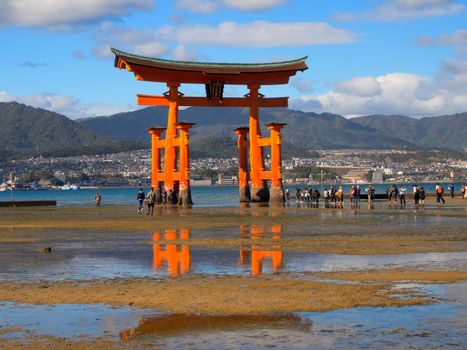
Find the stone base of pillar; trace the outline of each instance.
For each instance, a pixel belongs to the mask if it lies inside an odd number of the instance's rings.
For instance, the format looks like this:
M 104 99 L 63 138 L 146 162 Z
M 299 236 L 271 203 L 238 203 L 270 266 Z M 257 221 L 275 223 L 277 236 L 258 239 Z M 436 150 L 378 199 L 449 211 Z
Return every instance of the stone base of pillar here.
M 266 181 L 265 180 L 261 186 L 255 186 L 253 183 L 251 186 L 251 202 L 269 202 L 270 195 L 269 192 Z
M 156 196 L 156 200 L 155 204 L 158 205 L 160 205 L 162 202 L 162 190 L 160 184 L 159 186 L 155 186 L 154 189 Z
M 270 203 L 278 204 L 283 205 L 285 202 L 285 196 L 282 184 L 278 186 L 271 186 L 270 195 Z
M 250 191 L 248 185 L 244 187 L 239 187 L 239 201 L 242 202 L 248 202 L 248 204 L 251 200 L 251 198 Z
M 192 206 L 193 204 L 191 194 L 191 189 L 190 187 L 186 187 L 188 188 L 179 191 L 178 201 L 178 205 L 185 206 Z

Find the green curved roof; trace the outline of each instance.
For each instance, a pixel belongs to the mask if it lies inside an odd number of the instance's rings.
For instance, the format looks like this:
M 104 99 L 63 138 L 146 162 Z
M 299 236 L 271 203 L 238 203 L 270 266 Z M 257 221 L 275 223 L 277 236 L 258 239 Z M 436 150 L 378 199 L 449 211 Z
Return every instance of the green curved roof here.
M 134 54 L 122 51 L 112 47 L 111 50 L 116 56 L 116 58 L 121 58 L 129 63 L 138 63 L 140 64 L 145 63 L 149 65 L 171 67 L 174 69 L 180 69 L 181 66 L 186 70 L 190 68 L 195 70 L 212 69 L 231 69 L 244 70 L 242 69 L 251 70 L 259 69 L 284 70 L 280 68 L 298 70 L 304 70 L 308 68 L 305 61 L 309 56 L 305 56 L 297 59 L 277 62 L 255 63 L 227 63 L 205 62 L 184 61 L 172 60 L 150 57 Z

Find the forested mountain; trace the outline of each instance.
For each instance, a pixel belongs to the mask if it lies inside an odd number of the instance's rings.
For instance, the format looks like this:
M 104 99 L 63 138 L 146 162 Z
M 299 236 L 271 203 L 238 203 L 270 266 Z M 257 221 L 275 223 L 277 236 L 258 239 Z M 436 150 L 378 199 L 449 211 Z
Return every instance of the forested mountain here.
M 458 114 L 416 119 L 404 116 L 390 115 L 376 115 L 354 118 L 353 117 L 352 121 L 362 126 L 372 128 L 388 135 L 391 135 L 405 140 L 422 148 L 449 148 L 459 150 L 467 148 L 467 112 Z
M 36 108 L 13 102 L 0 103 L 0 158 L 4 159 L 15 157 L 34 155 L 60 155 L 111 153 L 123 150 L 134 149 L 143 147 L 140 143 L 123 141 L 115 139 L 106 135 L 97 133 L 84 125 L 71 120 L 62 115 L 42 109 Z

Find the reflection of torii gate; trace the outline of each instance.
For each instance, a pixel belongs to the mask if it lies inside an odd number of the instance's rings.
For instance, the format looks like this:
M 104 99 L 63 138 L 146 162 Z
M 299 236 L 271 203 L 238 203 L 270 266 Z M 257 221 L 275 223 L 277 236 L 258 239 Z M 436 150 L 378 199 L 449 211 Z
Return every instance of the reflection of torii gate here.
M 282 225 L 272 225 L 271 230 L 266 230 L 266 227 L 262 225 L 253 225 L 250 229 L 244 226 L 240 226 L 240 237 L 243 239 L 251 238 L 251 251 L 249 251 L 247 247 L 246 251 L 242 245 L 240 247 L 240 258 L 239 263 L 244 264 L 251 254 L 251 268 L 252 274 L 254 277 L 261 275 L 263 268 L 263 262 L 268 259 L 272 261 L 272 271 L 278 271 L 282 269 L 283 253 L 282 248 L 280 243 L 282 231 Z
M 239 182 L 240 202 L 268 202 L 270 196 L 272 201 L 283 202 L 281 155 L 281 140 L 280 129 L 286 124 L 274 123 L 266 125 L 271 132 L 270 137 L 261 137 L 259 114 L 259 107 L 288 107 L 288 97 L 266 98 L 259 91 L 261 85 L 270 85 L 287 84 L 291 76 L 308 68 L 305 62 L 307 57 L 289 61 L 257 64 L 238 64 L 191 62 L 176 61 L 145 57 L 123 52 L 116 49 L 111 50 L 116 55 L 115 67 L 133 72 L 137 80 L 166 83 L 169 90 L 161 96 L 138 95 L 138 105 L 168 106 L 168 119 L 167 128 L 155 127 L 147 130 L 152 136 L 152 186 L 156 191 L 159 203 L 163 184 L 168 195 L 173 191 L 178 192 L 178 204 L 191 205 L 189 154 L 189 140 L 188 133 L 193 123 L 178 123 L 178 106 L 248 107 L 250 111 L 249 127 L 242 127 L 235 130 L 238 135 L 239 161 Z M 204 84 L 206 89 L 206 97 L 186 97 L 178 89 L 182 83 L 195 84 Z M 225 84 L 246 85 L 250 92 L 241 98 L 223 98 L 223 92 Z M 271 170 L 266 170 L 264 164 L 263 147 L 271 147 Z M 161 149 L 164 149 L 164 170 L 161 169 Z M 267 180 L 271 180 L 271 194 L 267 186 Z M 160 136 L 165 130 L 165 140 Z M 248 171 L 248 150 L 250 158 Z M 251 180 L 251 193 L 249 186 Z
M 165 229 L 165 250 L 163 246 L 161 234 L 156 230 L 153 234 L 153 265 L 156 270 L 162 267 L 163 263 L 167 262 L 168 269 L 171 276 L 178 276 L 189 271 L 191 266 L 191 257 L 189 245 L 185 242 L 190 239 L 190 229 L 184 229 L 179 230 L 172 229 Z M 186 241 L 184 242 L 176 242 L 179 240 Z

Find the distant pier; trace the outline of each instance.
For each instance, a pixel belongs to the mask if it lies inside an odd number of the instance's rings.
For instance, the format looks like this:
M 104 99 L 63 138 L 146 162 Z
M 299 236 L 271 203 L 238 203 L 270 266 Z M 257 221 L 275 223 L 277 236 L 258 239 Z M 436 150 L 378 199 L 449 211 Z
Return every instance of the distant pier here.
M 54 200 L 31 200 L 29 201 L 0 201 L 0 207 L 22 207 L 41 206 L 56 206 L 58 201 Z

